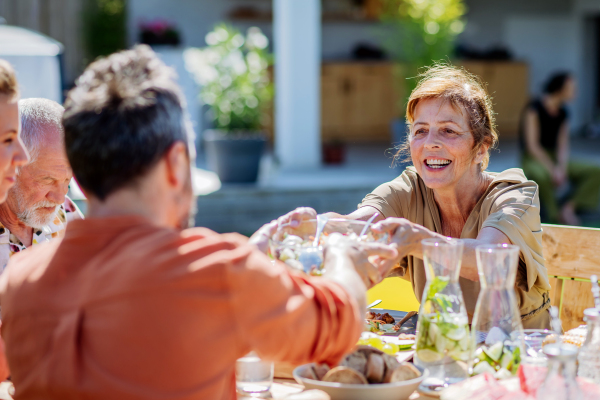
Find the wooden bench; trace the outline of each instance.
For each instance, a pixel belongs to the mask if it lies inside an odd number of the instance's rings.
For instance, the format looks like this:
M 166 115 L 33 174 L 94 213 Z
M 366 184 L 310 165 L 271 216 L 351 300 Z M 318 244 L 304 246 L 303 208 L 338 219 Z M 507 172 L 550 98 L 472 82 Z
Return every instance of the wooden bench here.
M 543 250 L 552 289 L 550 293 L 552 304 L 559 308 L 564 330 L 568 330 L 583 324 L 583 311 L 587 308 L 593 307 L 594 303 L 591 291 L 590 275 L 596 275 L 600 277 L 600 229 L 543 224 Z

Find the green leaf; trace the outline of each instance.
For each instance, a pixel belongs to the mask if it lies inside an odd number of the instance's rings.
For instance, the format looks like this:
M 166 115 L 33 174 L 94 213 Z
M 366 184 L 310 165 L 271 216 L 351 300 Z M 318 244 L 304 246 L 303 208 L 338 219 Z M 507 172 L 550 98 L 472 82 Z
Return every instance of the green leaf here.
M 429 287 L 428 293 L 426 299 L 429 300 L 433 300 L 439 292 L 443 291 L 448 284 L 449 282 L 449 278 L 439 276 L 441 277 L 435 277 L 431 283 Z

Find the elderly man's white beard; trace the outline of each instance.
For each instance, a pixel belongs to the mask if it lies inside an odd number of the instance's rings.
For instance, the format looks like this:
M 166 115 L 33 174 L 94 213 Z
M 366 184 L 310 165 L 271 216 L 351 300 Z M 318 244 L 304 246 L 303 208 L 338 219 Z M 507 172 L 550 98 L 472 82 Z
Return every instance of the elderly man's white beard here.
M 17 183 L 14 187 L 10 189 L 14 194 L 18 210 L 16 213 L 17 218 L 26 225 L 36 229 L 40 229 L 52 222 L 56 215 L 56 211 L 60 205 L 50 201 L 46 200 L 41 201 L 33 205 L 29 206 L 26 205 L 26 201 Z M 41 213 L 39 208 L 54 207 L 54 211 L 51 213 Z

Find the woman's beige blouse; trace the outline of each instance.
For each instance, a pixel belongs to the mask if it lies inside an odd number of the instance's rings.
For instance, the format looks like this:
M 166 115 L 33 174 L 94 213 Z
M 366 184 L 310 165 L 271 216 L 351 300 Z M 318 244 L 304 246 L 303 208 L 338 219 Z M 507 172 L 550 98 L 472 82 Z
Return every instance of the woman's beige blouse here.
M 549 291 L 550 287 L 542 251 L 542 233 L 539 209 L 538 185 L 534 182 L 527 180 L 521 169 L 514 168 L 498 173 L 485 172 L 493 177 L 492 183 L 476 205 L 466 222 L 461 234 L 461 238 L 476 239 L 481 229 L 485 227 L 492 227 L 501 231 L 516 245 L 521 249 L 520 258 L 515 287 L 517 299 L 523 321 L 529 320 L 542 311 L 550 307 Z M 375 208 L 385 217 L 394 217 L 405 218 L 438 233 L 442 233 L 440 214 L 431 189 L 427 188 L 413 167 L 408 167 L 399 177 L 378 187 L 364 198 L 358 208 L 368 206 Z M 425 270 L 421 259 L 408 256 L 392 272 L 390 276 L 400 276 L 410 281 L 417 299 L 421 299 L 426 282 Z M 469 316 L 472 317 L 480 289 L 480 284 L 461 277 L 460 283 Z

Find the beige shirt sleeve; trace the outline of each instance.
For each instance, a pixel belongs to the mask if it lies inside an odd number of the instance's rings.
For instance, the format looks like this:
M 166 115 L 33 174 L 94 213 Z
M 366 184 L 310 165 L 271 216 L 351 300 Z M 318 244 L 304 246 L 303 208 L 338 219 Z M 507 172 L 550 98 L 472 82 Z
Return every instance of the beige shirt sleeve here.
M 482 227 L 492 227 L 501 231 L 509 238 L 512 243 L 519 246 L 521 250 L 519 267 L 516 280 L 516 286 L 527 292 L 536 284 L 545 289 L 549 289 L 549 285 L 542 250 L 542 232 L 539 208 L 538 185 L 531 181 L 512 186 L 512 187 L 496 197 L 491 207 L 489 216 L 483 223 Z
M 406 171 L 393 181 L 389 181 L 379 186 L 372 192 L 366 195 L 362 202 L 358 206 L 358 208 L 369 206 L 374 208 L 385 218 L 393 217 L 402 218 L 407 218 L 407 215 L 414 184 Z

